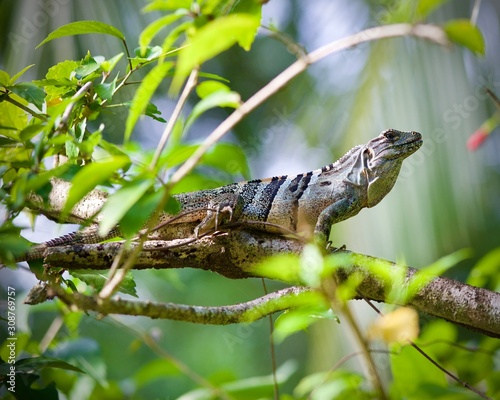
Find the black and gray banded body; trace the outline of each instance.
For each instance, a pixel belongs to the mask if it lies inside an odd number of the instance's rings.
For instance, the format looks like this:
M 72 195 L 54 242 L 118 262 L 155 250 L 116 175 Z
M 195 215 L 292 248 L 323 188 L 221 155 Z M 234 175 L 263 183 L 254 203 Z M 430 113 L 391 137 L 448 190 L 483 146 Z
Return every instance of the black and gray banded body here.
M 422 137 L 418 132 L 389 129 L 367 143 L 353 148 L 337 161 L 322 168 L 294 176 L 285 175 L 236 183 L 213 189 L 203 190 L 175 195 L 181 206 L 181 216 L 168 224 L 173 215 L 163 214 L 159 221 L 163 226 L 151 233 L 151 239 L 169 240 L 178 238 L 195 237 L 222 228 L 230 223 L 271 233 L 298 232 L 306 230 L 314 231 L 319 240 L 327 241 L 332 225 L 358 214 L 361 209 L 372 207 L 379 203 L 393 187 L 400 171 L 403 160 L 419 149 L 422 144 Z M 96 243 L 104 239 L 119 235 L 119 227 L 115 228 L 106 238 L 99 237 L 97 227 L 90 227 L 81 231 L 52 240 L 34 247 L 24 259 L 42 258 L 45 248 L 80 243 Z

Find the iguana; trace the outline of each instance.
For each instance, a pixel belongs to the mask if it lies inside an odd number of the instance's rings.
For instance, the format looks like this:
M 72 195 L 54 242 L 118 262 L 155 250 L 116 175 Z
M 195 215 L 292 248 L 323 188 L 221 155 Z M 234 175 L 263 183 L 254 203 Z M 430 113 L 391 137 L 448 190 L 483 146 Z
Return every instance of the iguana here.
M 314 227 L 314 233 L 317 239 L 326 243 L 330 233 L 331 225 L 356 215 L 362 208 L 376 206 L 394 186 L 404 159 L 419 149 L 422 144 L 422 137 L 418 132 L 389 129 L 367 143 L 353 148 L 337 161 L 322 168 L 295 176 L 277 176 L 266 179 L 259 179 L 230 184 L 219 188 L 183 193 L 174 196 L 181 206 L 180 217 L 167 223 L 174 216 L 165 214 L 160 217 L 160 228 L 151 232 L 150 238 L 168 240 L 192 236 L 196 237 L 214 231 L 229 224 L 237 225 L 272 233 L 296 232 Z M 99 236 L 97 226 L 92 226 L 82 230 L 66 235 L 35 246 L 24 256 L 22 260 L 30 260 L 44 257 L 45 250 L 50 247 L 78 244 L 96 243 L 114 237 L 120 236 L 119 227 L 114 228 L 105 238 Z

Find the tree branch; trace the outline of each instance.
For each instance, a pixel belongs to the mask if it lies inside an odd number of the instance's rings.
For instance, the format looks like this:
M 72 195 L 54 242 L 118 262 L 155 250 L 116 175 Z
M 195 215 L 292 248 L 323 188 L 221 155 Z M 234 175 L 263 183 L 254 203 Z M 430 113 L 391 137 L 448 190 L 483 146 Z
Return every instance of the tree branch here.
M 154 319 L 168 319 L 202 324 L 223 325 L 238 323 L 250 323 L 279 311 L 283 311 L 292 307 L 309 303 L 300 296 L 312 291 L 305 287 L 292 287 L 275 292 L 248 302 L 227 306 L 208 307 L 187 305 L 181 304 L 131 301 L 122 299 L 104 300 L 96 296 L 89 296 L 79 293 L 69 294 L 59 287 L 54 286 L 49 289 L 49 297 L 56 295 L 71 308 L 75 307 L 81 310 L 91 310 L 103 314 L 116 314 L 138 316 L 147 316 Z
M 441 27 L 430 25 L 392 24 L 370 28 L 347 37 L 337 40 L 301 57 L 295 62 L 273 79 L 238 108 L 215 129 L 196 150 L 190 158 L 186 160 L 172 176 L 169 182 L 170 185 L 174 185 L 195 167 L 205 152 L 248 114 L 313 64 L 336 52 L 370 41 L 388 38 L 408 36 L 413 36 L 445 46 L 450 45 L 446 34 Z
M 493 337 L 500 337 L 500 293 L 472 286 L 444 277 L 436 277 L 432 279 L 422 279 L 419 270 L 369 256 L 345 251 L 334 253 L 334 264 L 339 266 L 332 271 L 340 286 L 355 274 L 362 278 L 358 290 L 364 298 L 409 306 L 429 315 L 441 318 Z M 281 280 L 293 285 L 303 285 L 303 272 L 294 265 L 290 265 L 286 271 L 265 270 L 259 262 L 272 255 L 287 253 L 301 254 L 305 244 L 298 241 L 255 231 L 232 230 L 226 233 L 210 236 L 182 245 L 187 240 L 157 241 L 147 241 L 136 262 L 135 269 L 149 269 L 194 268 L 216 272 L 228 278 L 235 279 L 254 277 L 262 277 Z M 48 248 L 46 252 L 45 262 L 52 267 L 63 268 L 69 270 L 87 268 L 98 270 L 107 269 L 123 243 L 118 242 L 93 245 L 78 245 Z M 395 289 L 401 293 L 412 293 L 412 296 L 394 296 Z M 135 244 L 131 243 L 126 252 L 133 251 Z

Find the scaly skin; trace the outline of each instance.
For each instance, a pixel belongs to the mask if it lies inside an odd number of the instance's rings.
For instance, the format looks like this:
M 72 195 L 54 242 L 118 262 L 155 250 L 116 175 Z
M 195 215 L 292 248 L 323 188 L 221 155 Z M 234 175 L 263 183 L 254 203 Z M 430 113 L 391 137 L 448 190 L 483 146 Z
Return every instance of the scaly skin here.
M 421 147 L 422 139 L 418 132 L 404 132 L 390 129 L 363 145 L 356 146 L 337 161 L 320 169 L 294 176 L 282 176 L 235 183 L 218 188 L 185 193 L 174 196 L 180 203 L 183 216 L 151 233 L 150 238 L 166 240 L 196 236 L 210 232 L 231 222 L 252 228 L 272 233 L 313 231 L 318 240 L 326 242 L 332 225 L 355 215 L 363 208 L 372 207 L 379 203 L 392 188 L 396 182 L 403 160 Z M 119 235 L 119 229 L 115 228 L 105 239 L 98 236 L 96 227 L 89 227 L 84 230 L 60 237 L 33 247 L 23 260 L 43 258 L 45 250 L 50 247 L 84 243 L 96 243 Z M 160 219 L 160 223 L 167 221 L 173 216 L 164 213 Z

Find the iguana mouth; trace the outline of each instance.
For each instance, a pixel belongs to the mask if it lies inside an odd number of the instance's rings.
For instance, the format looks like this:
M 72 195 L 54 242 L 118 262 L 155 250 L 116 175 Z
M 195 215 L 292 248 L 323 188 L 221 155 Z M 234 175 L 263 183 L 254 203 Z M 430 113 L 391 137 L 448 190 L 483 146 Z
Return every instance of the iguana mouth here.
M 413 141 L 395 145 L 393 145 L 384 149 L 376 155 L 376 158 L 384 157 L 386 159 L 391 160 L 396 159 L 401 157 L 405 158 L 412 154 L 420 148 L 424 141 L 420 138 Z
M 414 132 L 418 134 L 415 135 L 415 139 L 410 141 L 405 142 L 400 144 L 396 144 L 388 147 L 382 151 L 379 155 L 380 156 L 384 153 L 388 151 L 395 152 L 392 156 L 386 158 L 393 159 L 401 157 L 406 157 L 412 154 L 420 148 L 423 144 L 423 140 L 421 134 Z

